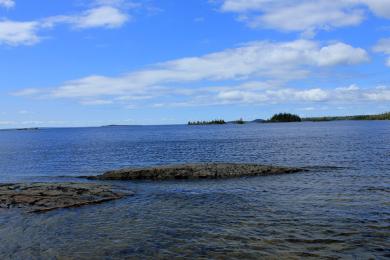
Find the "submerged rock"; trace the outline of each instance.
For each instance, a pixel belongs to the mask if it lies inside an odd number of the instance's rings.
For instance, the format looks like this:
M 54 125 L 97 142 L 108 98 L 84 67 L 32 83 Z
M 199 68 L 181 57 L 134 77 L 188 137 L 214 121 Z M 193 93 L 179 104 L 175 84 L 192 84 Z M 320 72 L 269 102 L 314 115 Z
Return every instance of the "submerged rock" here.
M 281 167 L 252 164 L 215 163 L 206 163 L 204 164 L 189 164 L 166 166 L 143 168 L 132 168 L 110 171 L 98 176 L 88 176 L 87 179 L 108 180 L 155 180 L 178 179 L 208 179 L 227 178 L 247 176 L 260 176 L 295 173 L 305 171 L 305 169 L 288 167 Z
M 122 198 L 123 196 L 132 195 L 132 193 L 128 193 L 113 191 L 111 186 L 86 183 L 33 183 L 31 184 L 23 183 L 21 184 L 0 184 L 0 208 L 26 208 L 31 212 L 44 212 L 57 209 L 64 208 L 79 207 L 87 205 L 101 203 Z

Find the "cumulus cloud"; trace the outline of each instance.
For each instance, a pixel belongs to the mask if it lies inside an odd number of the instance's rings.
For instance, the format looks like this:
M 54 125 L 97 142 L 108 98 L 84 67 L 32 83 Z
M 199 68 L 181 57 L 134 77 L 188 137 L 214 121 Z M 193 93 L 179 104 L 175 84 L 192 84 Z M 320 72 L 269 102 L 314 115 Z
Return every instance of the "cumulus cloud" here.
M 390 2 L 387 0 L 340 0 L 336 1 L 322 0 L 315 1 L 307 0 L 294 0 L 284 1 L 262 0 L 222 0 L 221 10 L 225 12 L 231 12 L 239 14 L 239 20 L 244 22 L 253 27 L 259 27 L 277 29 L 284 31 L 300 31 L 309 34 L 317 30 L 329 29 L 347 26 L 352 26 L 360 24 L 365 18 L 366 9 L 370 10 L 376 15 L 390 19 Z
M 11 8 L 15 6 L 15 1 L 13 0 L 0 0 L 0 6 L 2 6 L 6 8 Z
M 84 14 L 78 17 L 74 18 L 74 23 L 76 27 L 81 28 L 103 27 L 110 28 L 114 28 L 122 26 L 130 18 L 127 14 L 113 7 L 109 6 L 103 6 L 89 10 Z
M 5 44 L 14 46 L 19 45 L 31 45 L 36 43 L 40 41 L 40 37 L 37 34 L 37 30 L 38 32 L 40 26 L 38 22 L 17 22 L 6 20 L 0 21 L 0 44 Z
M 34 93 L 35 89 L 20 90 L 16 95 L 35 95 L 56 98 L 68 98 L 81 100 L 83 104 L 91 103 L 100 104 L 107 104 L 106 100 L 112 100 L 123 103 L 151 100 L 155 97 L 179 96 L 190 97 L 219 97 L 219 100 L 241 100 L 241 102 L 251 102 L 255 100 L 285 99 L 293 97 L 297 100 L 312 101 L 321 101 L 328 98 L 328 94 L 322 90 L 317 88 L 295 91 L 290 89 L 272 90 L 276 87 L 279 87 L 292 80 L 308 77 L 313 69 L 329 68 L 340 65 L 352 65 L 366 62 L 369 58 L 365 50 L 339 42 L 323 45 L 317 42 L 308 40 L 298 40 L 289 42 L 273 42 L 263 41 L 247 43 L 234 48 L 197 57 L 190 57 L 159 63 L 145 69 L 131 72 L 117 77 L 109 77 L 98 75 L 93 75 L 79 79 L 69 81 L 40 93 Z M 207 85 L 225 81 L 234 82 L 242 82 L 239 89 L 220 87 L 207 88 Z M 200 86 L 194 88 L 194 84 Z
M 381 39 L 373 48 L 375 52 L 380 52 L 385 54 L 389 56 L 387 59 L 386 64 L 386 65 L 390 67 L 390 38 L 385 38 L 387 39 Z
M 368 6 L 372 12 L 378 16 L 385 18 L 390 18 L 390 1 L 386 0 L 363 0 L 359 1 L 357 0 L 354 2 L 361 2 L 368 5 Z
M 78 15 L 68 16 L 55 16 L 44 19 L 42 22 L 45 26 L 52 27 L 58 24 L 64 23 L 69 24 L 75 28 L 82 28 L 80 29 L 89 28 L 94 28 L 98 27 L 107 28 L 115 28 L 120 27 L 130 19 L 130 16 L 126 13 L 117 8 L 110 6 L 101 6 L 94 8 L 90 9 Z
M 120 8 L 120 1 L 106 1 L 99 1 L 95 3 L 94 7 L 79 14 L 73 15 L 65 15 L 48 17 L 33 21 L 23 21 L 0 20 L 0 44 L 4 44 L 13 46 L 22 45 L 30 45 L 38 43 L 42 38 L 39 34 L 42 30 L 54 27 L 60 24 L 68 24 L 74 28 L 82 29 L 95 28 L 106 28 L 111 29 L 120 27 L 130 20 L 131 16 L 126 12 L 124 10 L 129 8 L 128 4 Z

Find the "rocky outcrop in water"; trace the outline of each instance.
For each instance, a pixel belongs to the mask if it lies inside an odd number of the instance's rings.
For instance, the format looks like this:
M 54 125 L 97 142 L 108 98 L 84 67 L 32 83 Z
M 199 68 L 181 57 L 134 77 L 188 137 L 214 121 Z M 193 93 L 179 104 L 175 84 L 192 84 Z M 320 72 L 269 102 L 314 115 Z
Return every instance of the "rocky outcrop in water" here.
M 96 180 L 156 180 L 179 179 L 208 179 L 227 178 L 249 176 L 263 176 L 281 174 L 297 173 L 298 172 L 306 171 L 305 169 L 288 167 L 281 167 L 252 164 L 215 163 L 206 163 L 204 164 L 189 164 L 166 166 L 143 168 L 132 168 L 110 171 L 98 176 L 89 176 L 85 178 Z
M 57 209 L 64 208 L 79 207 L 92 204 L 96 204 L 118 199 L 133 194 L 114 191 L 110 186 L 86 183 L 38 183 L 28 184 L 24 183 L 22 184 L 0 184 L 0 208 L 25 208 L 29 210 L 29 212 L 44 212 Z

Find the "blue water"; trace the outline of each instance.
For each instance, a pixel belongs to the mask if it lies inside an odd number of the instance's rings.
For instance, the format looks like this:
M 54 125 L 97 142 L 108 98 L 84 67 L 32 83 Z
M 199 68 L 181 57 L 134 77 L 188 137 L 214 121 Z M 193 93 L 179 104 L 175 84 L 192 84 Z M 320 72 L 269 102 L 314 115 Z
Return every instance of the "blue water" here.
M 81 181 L 72 177 L 82 175 L 95 175 L 115 168 L 195 162 L 241 162 L 310 167 L 312 171 L 299 174 L 222 180 L 146 182 L 108 182 L 136 192 L 135 196 L 113 202 L 76 209 L 59 210 L 39 215 L 34 215 L 12 210 L 0 211 L 0 259 L 121 259 L 126 258 L 145 259 L 218 258 L 241 259 L 320 257 L 362 259 L 390 257 L 390 122 L 386 121 L 335 122 L 206 126 L 158 126 L 49 129 L 34 131 L 0 131 L 0 182 L 57 181 Z

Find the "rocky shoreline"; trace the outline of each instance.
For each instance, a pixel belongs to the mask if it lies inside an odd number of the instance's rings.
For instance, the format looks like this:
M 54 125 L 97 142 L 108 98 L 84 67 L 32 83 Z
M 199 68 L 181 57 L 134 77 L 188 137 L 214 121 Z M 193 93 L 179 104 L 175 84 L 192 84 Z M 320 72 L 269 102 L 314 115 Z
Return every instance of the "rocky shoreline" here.
M 45 212 L 57 209 L 79 207 L 93 204 L 97 204 L 122 198 L 125 196 L 134 195 L 130 192 L 124 192 L 114 191 L 111 186 L 88 183 L 22 183 L 20 184 L 0 184 L 0 209 L 4 208 L 8 209 L 13 208 L 22 208 L 26 209 L 30 212 L 36 213 Z
M 89 176 L 83 177 L 92 180 L 162 180 L 185 179 L 215 179 L 239 177 L 260 176 L 264 176 L 282 174 L 287 174 L 307 171 L 306 169 L 290 167 L 282 167 L 253 164 L 218 163 L 206 163 L 202 164 L 187 164 L 142 168 L 130 168 L 110 171 L 98 176 Z

